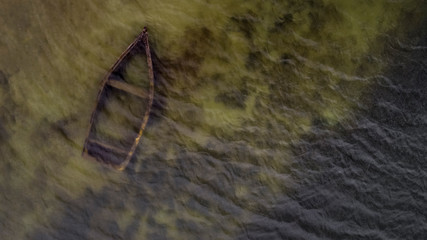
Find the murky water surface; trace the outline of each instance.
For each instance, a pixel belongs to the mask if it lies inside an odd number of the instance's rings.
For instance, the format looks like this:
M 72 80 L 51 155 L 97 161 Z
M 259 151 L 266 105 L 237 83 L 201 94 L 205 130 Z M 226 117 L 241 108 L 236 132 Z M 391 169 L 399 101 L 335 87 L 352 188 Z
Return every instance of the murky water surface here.
M 426 2 L 413 0 L 344 1 L 340 0 L 287 1 L 177 1 L 109 0 L 105 1 L 1 0 L 0 8 L 0 239 L 425 239 L 427 235 L 427 56 Z M 81 158 L 81 152 L 100 80 L 121 53 L 144 27 L 149 27 L 150 43 L 156 57 L 156 100 L 150 121 L 134 159 L 123 173 Z M 145 71 L 137 68 L 130 72 L 135 75 Z

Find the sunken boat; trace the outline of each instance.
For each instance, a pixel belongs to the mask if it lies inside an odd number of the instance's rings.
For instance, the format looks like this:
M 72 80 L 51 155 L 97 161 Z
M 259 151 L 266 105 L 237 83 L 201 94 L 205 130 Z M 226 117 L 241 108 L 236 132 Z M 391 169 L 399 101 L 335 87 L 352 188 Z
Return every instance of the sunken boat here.
M 148 122 L 149 117 L 154 95 L 154 78 L 153 65 L 151 57 L 147 28 L 145 28 L 120 56 L 116 63 L 112 66 L 103 79 L 97 97 L 95 106 L 91 116 L 87 136 L 84 143 L 82 155 L 86 158 L 91 159 L 119 170 L 124 170 L 131 160 L 140 141 Z

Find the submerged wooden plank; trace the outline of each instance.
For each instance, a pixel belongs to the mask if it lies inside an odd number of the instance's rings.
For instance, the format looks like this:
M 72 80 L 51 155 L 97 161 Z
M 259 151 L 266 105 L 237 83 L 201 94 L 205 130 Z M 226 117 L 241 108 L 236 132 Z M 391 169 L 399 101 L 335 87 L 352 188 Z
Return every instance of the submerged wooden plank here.
M 115 149 L 107 144 L 103 144 L 98 141 L 87 141 L 86 149 L 82 154 L 84 158 L 98 162 L 102 163 L 115 169 L 119 170 L 123 168 L 122 163 L 124 158 L 128 155 L 126 151 L 120 151 L 119 149 Z
M 148 96 L 147 92 L 144 90 L 136 86 L 131 85 L 122 81 L 115 80 L 113 79 L 109 79 L 107 82 L 107 84 L 113 87 L 121 90 L 132 94 L 138 96 L 142 98 L 147 98 Z
M 113 150 L 114 151 L 118 153 L 126 153 L 127 155 L 128 151 L 124 150 L 108 144 L 103 143 L 97 140 L 92 139 L 88 139 L 88 142 L 94 143 L 98 145 L 107 149 Z

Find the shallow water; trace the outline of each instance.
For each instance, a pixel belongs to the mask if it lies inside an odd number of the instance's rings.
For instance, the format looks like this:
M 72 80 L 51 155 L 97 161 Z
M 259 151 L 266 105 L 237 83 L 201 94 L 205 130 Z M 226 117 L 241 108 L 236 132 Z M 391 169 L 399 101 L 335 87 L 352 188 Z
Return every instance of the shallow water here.
M 427 70 L 426 2 L 422 1 L 343 1 L 335 0 L 313 1 L 184 1 L 82 1 L 21 0 L 17 1 L 0 1 L 0 161 L 0 239 L 424 239 L 427 235 Z M 151 46 L 156 55 L 156 102 L 150 121 L 134 159 L 124 172 L 118 172 L 82 158 L 80 154 L 101 79 L 120 54 L 144 27 L 148 26 Z

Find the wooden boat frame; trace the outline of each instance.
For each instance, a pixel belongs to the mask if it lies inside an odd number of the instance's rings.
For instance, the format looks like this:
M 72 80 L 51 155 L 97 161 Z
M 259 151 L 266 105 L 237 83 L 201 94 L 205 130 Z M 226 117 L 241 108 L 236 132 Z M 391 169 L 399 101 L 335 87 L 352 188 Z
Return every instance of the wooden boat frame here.
M 148 32 L 145 26 L 143 30 L 139 35 L 127 48 L 120 56 L 114 65 L 110 69 L 103 79 L 101 85 L 101 87 L 98 93 L 96 103 L 93 111 L 91 117 L 86 139 L 85 140 L 82 153 L 83 157 L 103 163 L 120 171 L 124 170 L 129 163 L 136 149 L 147 124 L 149 118 L 154 96 L 154 76 L 152 60 L 148 39 Z M 107 85 L 139 97 L 141 98 L 148 99 L 148 105 L 141 123 L 138 134 L 129 150 L 124 150 L 114 146 L 90 138 L 91 131 L 94 123 L 99 105 Z M 149 90 L 148 92 L 136 86 L 134 86 L 125 82 L 115 80 L 110 77 L 114 71 L 118 69 L 129 54 L 141 43 L 144 45 L 148 68 L 149 86 Z M 125 160 L 119 164 L 115 164 L 109 163 L 103 159 L 92 156 L 89 152 L 88 146 L 89 142 L 118 153 L 122 153 L 126 154 Z

